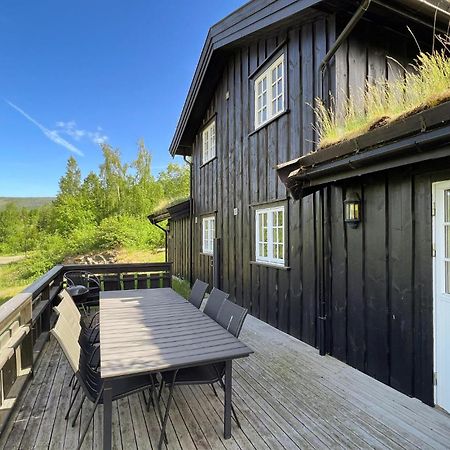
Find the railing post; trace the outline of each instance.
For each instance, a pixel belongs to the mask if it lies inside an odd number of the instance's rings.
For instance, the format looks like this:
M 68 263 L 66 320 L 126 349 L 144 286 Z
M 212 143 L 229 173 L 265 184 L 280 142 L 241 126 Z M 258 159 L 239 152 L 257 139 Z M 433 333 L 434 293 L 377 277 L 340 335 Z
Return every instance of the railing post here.
M 29 331 L 23 340 L 20 346 L 20 368 L 22 373 L 29 371 L 32 373 L 33 359 L 33 344 L 32 321 L 32 300 L 30 295 L 29 301 L 26 305 L 22 310 L 20 314 L 20 323 L 29 327 Z
M 52 311 L 52 307 L 46 307 L 42 314 L 41 325 L 41 330 L 46 332 L 50 331 L 50 319 Z M 49 300 L 50 296 L 50 285 L 47 285 L 42 292 L 41 295 L 40 301 L 45 302 Z

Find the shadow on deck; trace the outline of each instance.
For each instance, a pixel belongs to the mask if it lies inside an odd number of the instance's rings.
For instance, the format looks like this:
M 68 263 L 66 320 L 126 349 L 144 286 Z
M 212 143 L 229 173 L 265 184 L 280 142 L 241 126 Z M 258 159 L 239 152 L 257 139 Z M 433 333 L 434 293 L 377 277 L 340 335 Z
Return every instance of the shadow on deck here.
M 176 388 L 168 428 L 169 449 L 224 449 L 371 448 L 450 448 L 450 416 L 406 396 L 353 369 L 331 357 L 320 357 L 316 350 L 254 318 L 248 316 L 241 336 L 243 341 L 255 350 L 255 355 L 234 364 L 234 404 L 242 422 L 242 431 L 233 423 L 233 438 L 223 441 L 223 409 L 221 392 L 217 399 L 209 386 Z M 52 339 L 46 346 L 35 370 L 35 377 L 28 386 L 9 424 L 0 439 L 0 447 L 6 449 L 71 449 L 76 447 L 80 429 L 80 419 L 73 429 L 63 418 L 69 401 L 68 386 L 72 373 L 56 342 Z M 155 449 L 159 431 L 154 412 L 146 413 L 142 395 L 133 395 L 115 403 L 113 411 L 113 447 L 119 449 Z M 84 443 L 85 449 L 101 449 L 102 411 L 100 407 Z M 92 404 L 88 404 L 82 409 L 81 424 L 85 417 Z

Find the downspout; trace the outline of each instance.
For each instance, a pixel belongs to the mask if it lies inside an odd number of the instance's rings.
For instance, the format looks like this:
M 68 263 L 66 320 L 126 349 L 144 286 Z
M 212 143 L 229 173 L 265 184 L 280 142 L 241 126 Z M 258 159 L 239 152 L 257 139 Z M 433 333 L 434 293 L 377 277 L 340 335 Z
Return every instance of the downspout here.
M 190 204 L 189 206 L 190 210 L 189 214 L 190 220 L 190 233 L 189 254 L 189 281 L 192 287 L 193 281 L 193 259 L 192 261 L 193 250 L 193 201 L 192 197 L 193 187 L 192 162 L 188 160 L 186 154 L 182 157 L 186 164 L 188 164 L 190 169 L 190 190 L 189 194 L 190 198 Z
M 319 67 L 319 98 L 323 100 L 323 89 L 324 75 L 330 61 L 346 38 L 348 37 L 351 32 L 366 12 L 371 4 L 371 0 L 364 0 L 360 5 L 344 29 L 339 36 L 338 36 L 330 50 L 327 53 L 324 58 Z
M 159 223 L 153 222 L 152 223 L 152 224 L 164 232 L 165 236 L 165 262 L 168 262 L 168 230 L 160 226 Z
M 324 102 L 323 88 L 325 72 L 330 61 L 336 53 L 339 48 L 366 12 L 371 4 L 371 0 L 364 0 L 360 5 L 332 46 L 325 56 L 319 67 L 319 98 Z M 318 325 L 319 341 L 319 352 L 321 356 L 327 354 L 326 335 L 327 307 L 329 301 L 325 296 L 327 292 L 326 286 L 328 277 L 326 276 L 325 267 L 324 248 L 322 248 L 322 270 L 324 271 L 321 277 L 321 282 L 322 286 L 321 291 L 323 297 L 319 299 L 319 305 L 318 317 L 319 321 Z M 323 238 L 326 236 L 325 228 L 323 223 L 325 214 L 323 210 L 322 215 L 322 234 Z M 324 240 L 322 238 L 322 245 L 325 245 Z M 323 202 L 324 195 L 322 195 L 321 197 Z

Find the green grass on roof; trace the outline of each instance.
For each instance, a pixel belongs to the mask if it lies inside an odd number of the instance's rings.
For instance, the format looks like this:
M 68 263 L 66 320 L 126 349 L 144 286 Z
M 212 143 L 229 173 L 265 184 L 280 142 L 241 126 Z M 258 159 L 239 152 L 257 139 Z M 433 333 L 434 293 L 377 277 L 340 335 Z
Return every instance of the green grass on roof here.
M 319 137 L 319 149 L 360 136 L 375 128 L 391 123 L 420 111 L 436 106 L 450 99 L 450 44 L 449 37 L 440 39 L 444 47 L 442 50 L 429 53 L 421 52 L 412 65 L 412 71 L 406 71 L 404 78 L 395 81 L 377 80 L 373 82 L 368 82 L 362 95 L 363 100 L 357 103 L 353 97 L 348 98 L 345 105 L 334 106 L 327 108 L 321 100 L 317 98 L 315 110 L 318 125 L 317 130 Z M 338 116 L 336 109 L 343 112 Z M 390 64 L 400 64 L 392 60 Z

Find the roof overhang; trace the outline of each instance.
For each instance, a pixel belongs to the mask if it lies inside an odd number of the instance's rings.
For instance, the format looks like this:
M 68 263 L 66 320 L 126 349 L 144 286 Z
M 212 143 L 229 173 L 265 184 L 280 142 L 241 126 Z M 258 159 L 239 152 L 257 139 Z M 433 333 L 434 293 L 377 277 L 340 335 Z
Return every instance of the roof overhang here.
M 190 155 L 193 141 L 213 92 L 221 74 L 226 62 L 226 52 L 250 36 L 257 34 L 263 29 L 268 30 L 275 25 L 278 27 L 284 22 L 288 23 L 294 20 L 299 20 L 308 9 L 323 2 L 323 0 L 254 0 L 247 3 L 219 22 L 210 29 L 207 36 L 175 132 L 169 150 L 172 155 Z
M 276 168 L 279 176 L 296 200 L 318 190 L 325 185 L 351 178 L 398 167 L 450 156 L 450 101 L 433 108 L 418 113 L 385 126 L 373 130 L 357 138 L 334 145 L 280 165 Z
M 148 220 L 153 224 L 159 223 L 169 219 L 174 220 L 183 218 L 189 216 L 191 208 L 191 199 L 184 199 L 173 202 L 166 207 L 156 211 L 148 216 Z
M 193 142 L 211 98 L 212 94 L 226 64 L 228 51 L 246 41 L 261 34 L 307 20 L 313 15 L 317 15 L 319 10 L 334 11 L 344 9 L 351 13 L 362 2 L 355 0 L 254 0 L 247 3 L 220 21 L 209 30 L 169 149 L 172 156 L 176 154 L 186 156 L 191 155 Z M 450 4 L 448 0 L 372 0 L 372 3 L 394 8 L 397 13 L 403 13 L 419 17 L 433 24 L 436 11 L 438 11 L 437 20 L 447 25 L 450 18 Z

